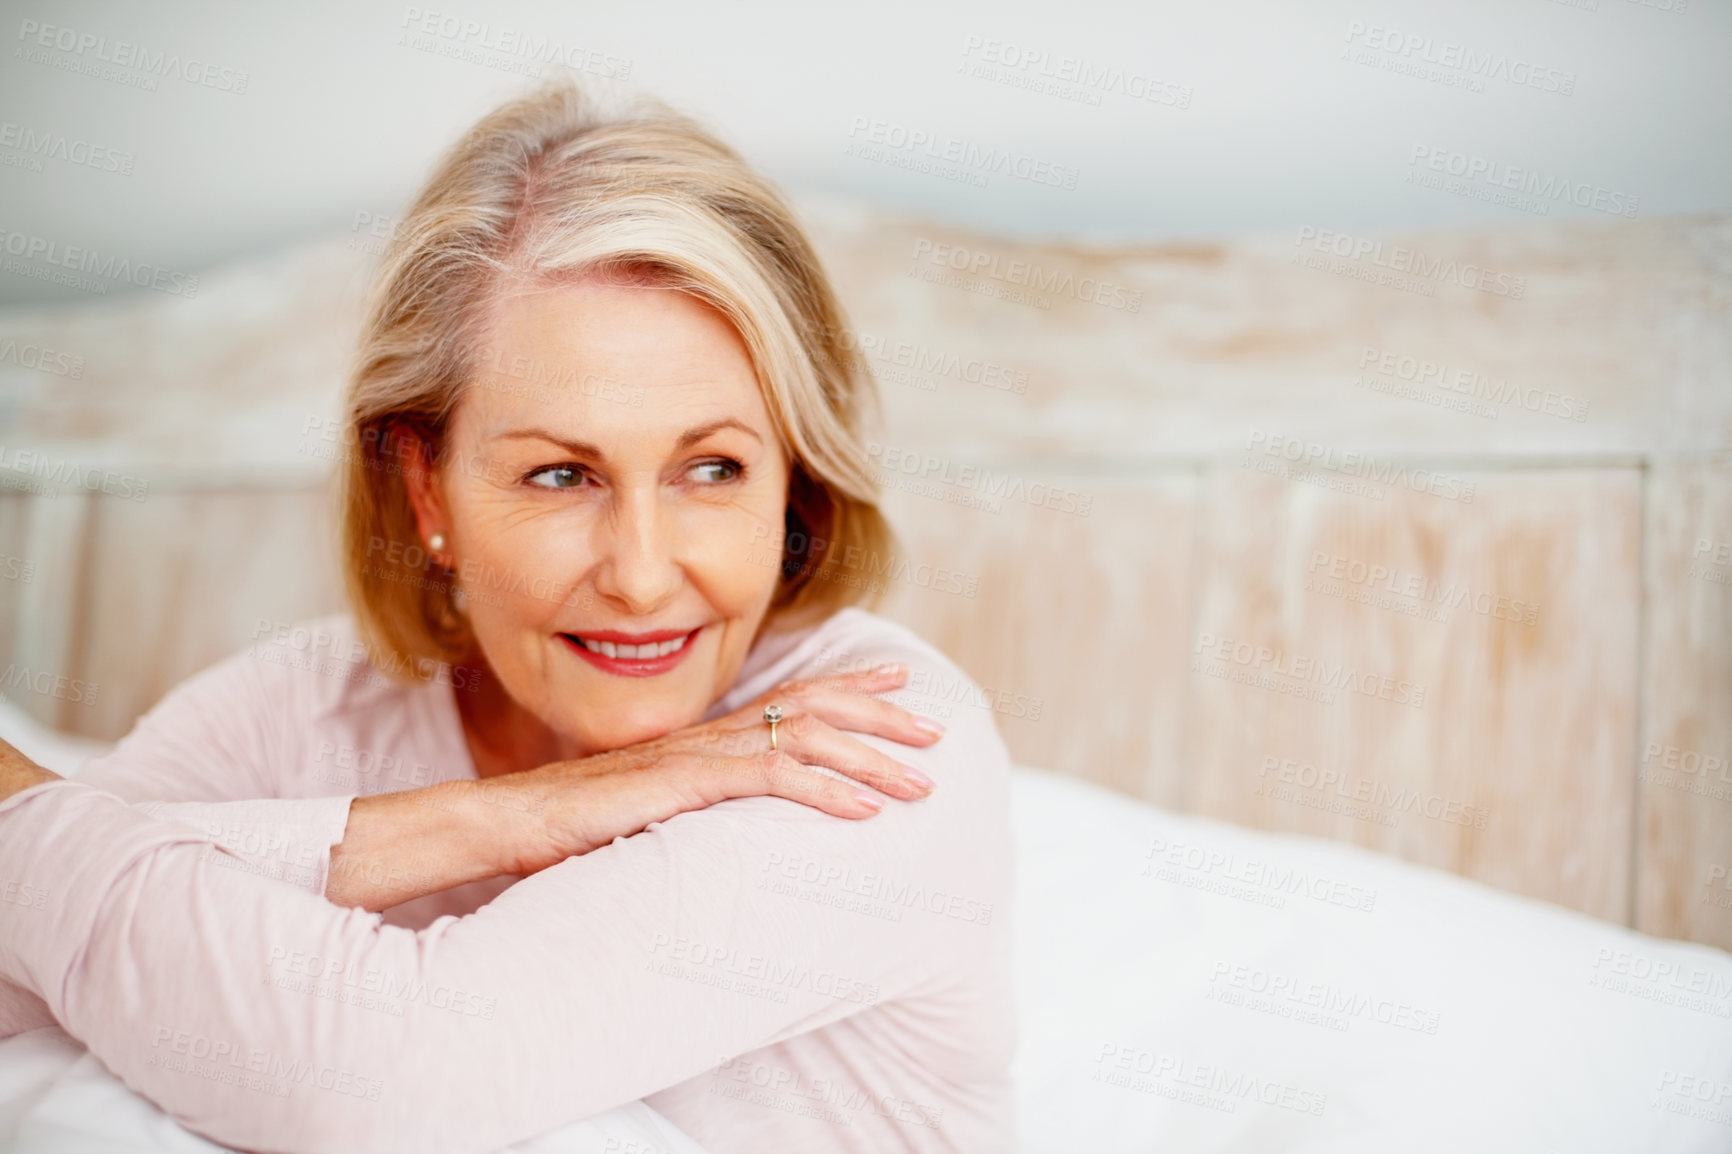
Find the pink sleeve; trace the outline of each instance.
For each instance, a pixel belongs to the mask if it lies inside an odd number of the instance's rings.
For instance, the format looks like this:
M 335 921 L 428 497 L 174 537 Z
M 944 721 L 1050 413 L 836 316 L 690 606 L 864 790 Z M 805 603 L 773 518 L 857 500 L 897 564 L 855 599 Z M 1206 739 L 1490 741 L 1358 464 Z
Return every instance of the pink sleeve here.
M 76 780 L 144 804 L 141 809 L 152 816 L 173 820 L 200 831 L 203 840 L 228 852 L 215 855 L 219 864 L 294 885 L 321 895 L 327 886 L 331 848 L 342 841 L 352 796 L 280 800 L 272 796 L 278 776 L 271 758 L 283 748 L 281 719 L 271 711 L 281 705 L 284 686 L 261 684 L 265 672 L 245 654 L 214 665 L 171 690 L 110 752 L 85 764 Z M 54 1022 L 48 1006 L 28 992 L 0 981 L 0 1039 Z
M 217 802 L 282 796 L 282 757 L 295 738 L 288 717 L 296 686 L 277 667 L 267 666 L 248 653 L 237 654 L 192 676 L 169 691 L 107 754 L 87 762 L 76 775 L 78 781 L 113 793 L 127 801 Z
M 287 783 L 296 778 L 287 765 L 300 737 L 291 718 L 296 685 L 277 667 L 264 664 L 249 650 L 208 668 L 172 689 L 110 752 L 85 764 L 75 780 L 138 804 L 149 815 L 178 821 L 197 829 L 239 861 L 225 863 L 323 895 L 327 883 L 331 848 L 342 841 L 353 794 L 305 798 L 286 793 Z
M 830 902 L 786 898 L 787 878 L 897 878 L 951 903 L 1006 892 L 1008 762 L 984 714 L 925 751 L 893 750 L 931 774 L 940 788 L 919 804 L 888 800 L 882 816 L 854 823 L 776 798 L 743 799 L 684 814 L 523 880 L 478 912 L 415 932 L 213 863 L 199 834 L 73 782 L 36 787 L 0 804 L 0 874 L 46 890 L 44 909 L 0 905 L 0 975 L 41 994 L 60 1021 L 128 1084 L 193 1129 L 226 1144 L 274 1151 L 486 1150 L 670 1087 L 732 1057 L 906 996 L 968 985 L 980 927 L 953 915 L 879 921 Z

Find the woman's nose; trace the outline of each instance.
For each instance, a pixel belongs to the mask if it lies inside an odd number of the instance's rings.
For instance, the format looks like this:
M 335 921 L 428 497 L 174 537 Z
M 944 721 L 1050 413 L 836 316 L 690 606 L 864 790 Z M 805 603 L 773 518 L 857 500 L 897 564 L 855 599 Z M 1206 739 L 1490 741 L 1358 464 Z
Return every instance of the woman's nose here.
M 678 590 L 684 578 L 674 558 L 673 516 L 664 508 L 654 485 L 621 487 L 617 491 L 604 532 L 603 557 L 595 578 L 598 595 L 616 602 L 634 615 L 649 615 L 668 602 Z

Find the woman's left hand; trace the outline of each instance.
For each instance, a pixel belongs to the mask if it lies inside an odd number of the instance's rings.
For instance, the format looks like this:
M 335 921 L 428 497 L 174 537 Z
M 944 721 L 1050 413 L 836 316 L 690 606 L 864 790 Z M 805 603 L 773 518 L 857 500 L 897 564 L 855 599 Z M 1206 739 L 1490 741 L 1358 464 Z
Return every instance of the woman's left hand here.
M 926 797 L 934 785 L 922 772 L 858 740 L 854 734 L 871 735 L 920 749 L 939 741 L 943 728 L 879 697 L 905 685 L 908 674 L 903 666 L 884 666 L 866 673 L 784 682 L 728 715 L 625 748 L 488 780 L 512 793 L 519 820 L 505 819 L 504 847 L 515 852 L 507 872 L 526 875 L 643 830 L 651 823 L 733 798 L 770 795 L 790 799 L 845 819 L 866 819 L 882 811 L 884 803 L 874 790 L 910 802 Z M 764 713 L 767 704 L 783 710 L 774 751 Z

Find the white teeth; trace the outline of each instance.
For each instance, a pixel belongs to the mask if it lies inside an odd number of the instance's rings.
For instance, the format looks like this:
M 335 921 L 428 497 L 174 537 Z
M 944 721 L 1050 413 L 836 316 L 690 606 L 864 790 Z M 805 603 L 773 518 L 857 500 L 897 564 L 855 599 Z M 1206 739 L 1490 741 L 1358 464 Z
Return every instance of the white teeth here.
M 690 634 L 661 643 L 649 643 L 641 645 L 618 644 L 610 642 L 579 638 L 580 643 L 590 651 L 612 658 L 644 660 L 667 655 L 681 649 L 689 638 Z

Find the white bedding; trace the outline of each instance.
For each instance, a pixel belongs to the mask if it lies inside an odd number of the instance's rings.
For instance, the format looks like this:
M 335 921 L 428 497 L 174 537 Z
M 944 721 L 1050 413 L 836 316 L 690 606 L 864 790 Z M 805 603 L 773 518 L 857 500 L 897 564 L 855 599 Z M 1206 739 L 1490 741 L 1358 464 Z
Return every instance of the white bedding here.
M 1021 1151 L 1036 1152 L 1498 1152 L 1532 1154 L 1732 1152 L 1732 955 L 1708 947 L 1658 940 L 1459 878 L 1332 842 L 1261 833 L 1168 812 L 1040 771 L 1019 769 L 1015 787 L 1018 850 L 1017 947 L 1021 1040 L 1016 1067 Z M 0 1148 L 22 1151 L 219 1151 L 131 1093 L 57 1029 L 0 1041 Z M 539 1154 L 703 1154 L 698 1145 L 640 1102 L 513 1147 Z M 63 772 L 91 751 L 39 730 L 0 704 L 0 735 Z

